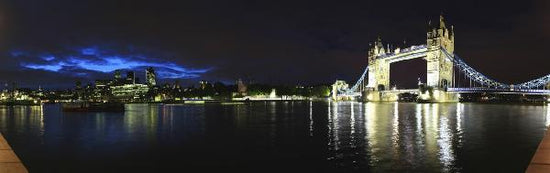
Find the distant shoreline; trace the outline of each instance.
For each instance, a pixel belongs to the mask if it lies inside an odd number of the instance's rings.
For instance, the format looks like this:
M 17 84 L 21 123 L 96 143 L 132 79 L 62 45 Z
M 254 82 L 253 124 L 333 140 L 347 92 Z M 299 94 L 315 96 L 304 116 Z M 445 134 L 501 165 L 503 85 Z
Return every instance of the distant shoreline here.
M 124 102 L 124 104 L 184 104 L 188 105 L 199 104 L 222 104 L 226 105 L 239 104 L 251 103 L 266 102 L 307 102 L 311 101 L 316 102 L 324 102 L 329 101 L 326 99 L 300 99 L 278 100 L 274 99 L 264 100 L 206 100 L 189 100 L 179 101 L 157 102 Z M 464 101 L 462 102 L 454 102 L 451 104 L 458 103 L 471 103 L 482 104 L 505 105 L 545 105 L 550 103 L 545 101 L 533 102 L 523 102 L 519 101 L 513 102 L 486 101 Z M 4 102 L 0 102 L 0 106 L 39 106 L 45 104 L 58 104 L 75 103 L 73 102 L 43 102 L 39 103 L 27 102 L 12 102 L 8 103 Z M 350 102 L 372 103 L 407 103 L 430 104 L 434 103 L 422 103 L 410 101 L 404 101 L 382 102 L 369 102 L 355 101 Z M 330 101 L 333 102 L 349 102 L 351 101 Z M 442 103 L 445 104 L 450 104 L 448 103 Z

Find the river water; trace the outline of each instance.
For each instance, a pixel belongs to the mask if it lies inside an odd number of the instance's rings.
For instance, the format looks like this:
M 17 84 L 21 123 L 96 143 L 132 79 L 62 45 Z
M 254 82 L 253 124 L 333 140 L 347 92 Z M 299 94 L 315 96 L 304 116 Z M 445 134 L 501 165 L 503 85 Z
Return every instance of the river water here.
M 550 122 L 550 109 L 548 105 L 520 105 L 463 103 L 441 104 L 335 102 L 304 102 L 257 102 L 239 105 L 206 104 L 202 105 L 127 104 L 125 113 L 64 113 L 58 105 L 0 107 L 0 130 L 30 172 L 130 172 L 241 171 L 268 172 L 275 171 L 296 172 L 300 171 L 375 172 L 524 172 Z

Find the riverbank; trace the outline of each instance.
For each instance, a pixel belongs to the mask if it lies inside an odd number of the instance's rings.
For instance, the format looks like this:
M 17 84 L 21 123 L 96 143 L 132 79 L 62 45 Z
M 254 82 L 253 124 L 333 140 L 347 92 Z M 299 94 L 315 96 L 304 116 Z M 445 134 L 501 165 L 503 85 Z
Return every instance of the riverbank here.
M 550 131 L 547 130 L 534 155 L 526 171 L 526 173 L 537 173 L 550 172 Z
M 5 173 L 26 173 L 28 172 L 26 168 L 20 160 L 2 135 L 1 133 L 0 136 L 0 172 Z

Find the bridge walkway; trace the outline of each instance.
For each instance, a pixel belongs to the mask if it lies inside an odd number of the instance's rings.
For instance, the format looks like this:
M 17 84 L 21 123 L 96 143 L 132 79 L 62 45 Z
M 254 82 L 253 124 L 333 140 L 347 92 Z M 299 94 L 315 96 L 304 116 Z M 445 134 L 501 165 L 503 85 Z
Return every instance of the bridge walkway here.
M 545 134 L 545 135 L 538 147 L 526 171 L 526 173 L 546 173 L 550 172 L 550 127 Z
M 2 135 L 1 133 L 0 135 L 0 173 L 27 173 L 28 171 L 21 161 L 20 160 Z

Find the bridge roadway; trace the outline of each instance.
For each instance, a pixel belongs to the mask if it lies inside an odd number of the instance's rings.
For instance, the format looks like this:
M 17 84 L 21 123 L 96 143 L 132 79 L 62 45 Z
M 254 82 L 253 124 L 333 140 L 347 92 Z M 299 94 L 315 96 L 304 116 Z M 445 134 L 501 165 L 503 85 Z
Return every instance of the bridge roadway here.
M 537 95 L 550 95 L 550 90 L 538 89 L 517 89 L 495 88 L 449 88 L 448 87 L 447 92 L 456 93 L 466 94 L 473 93 L 480 93 L 501 94 L 506 94 Z M 395 89 L 393 90 L 389 90 L 382 91 L 380 92 L 396 93 L 400 93 L 398 94 L 404 93 L 419 94 L 419 89 Z M 346 95 L 347 96 L 359 96 L 362 94 L 358 92 L 354 92 Z
M 502 94 L 510 94 L 541 95 L 550 95 L 550 90 L 536 89 L 516 89 L 494 88 L 449 88 L 448 87 L 447 92 L 456 93 L 481 93 Z M 397 89 L 395 90 L 389 90 L 383 91 L 381 92 L 402 93 L 410 93 L 417 94 L 419 93 L 419 89 Z
M 532 95 L 550 95 L 550 90 L 538 89 L 521 89 L 495 88 L 448 88 L 447 90 L 448 92 L 463 93 L 481 93 L 502 94 L 513 94 Z
M 379 59 L 382 59 L 388 62 L 388 63 L 392 63 L 396 62 L 409 60 L 414 59 L 421 57 L 426 57 L 427 53 L 427 49 L 426 45 L 414 45 L 416 46 L 412 46 L 409 48 L 404 49 L 397 53 L 388 54 L 380 56 Z

